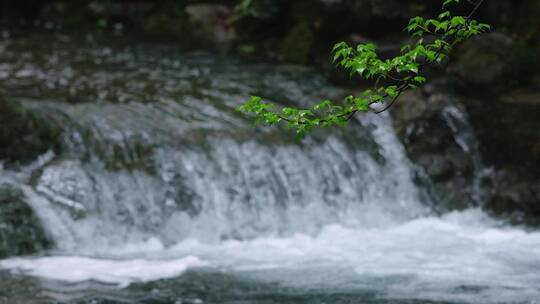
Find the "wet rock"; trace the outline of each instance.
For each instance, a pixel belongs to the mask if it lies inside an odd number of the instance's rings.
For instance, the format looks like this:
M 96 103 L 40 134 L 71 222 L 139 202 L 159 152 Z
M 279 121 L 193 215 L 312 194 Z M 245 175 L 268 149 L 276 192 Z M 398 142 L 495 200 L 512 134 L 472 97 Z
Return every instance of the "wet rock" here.
M 310 25 L 308 22 L 301 22 L 291 29 L 291 30 L 280 43 L 278 49 L 278 53 L 285 61 L 300 64 L 305 64 L 309 62 L 314 42 L 315 37 Z
M 474 166 L 472 156 L 467 152 L 462 150 L 462 148 L 455 145 L 450 145 L 445 151 L 445 161 L 449 162 L 453 169 L 453 174 L 460 176 L 471 176 L 474 172 Z
M 186 6 L 185 11 L 188 18 L 191 30 L 195 38 L 208 44 L 220 45 L 229 44 L 236 38 L 236 34 L 232 25 L 232 19 L 231 19 L 233 10 L 228 6 L 217 4 L 195 4 Z
M 455 141 L 451 130 L 445 121 L 442 114 L 445 107 L 457 102 L 448 95 L 440 94 L 434 94 L 429 96 L 424 96 L 418 92 L 407 92 L 391 110 L 391 113 L 394 119 L 394 126 L 398 134 L 402 139 L 412 154 L 433 153 L 439 152 L 450 146 L 455 145 Z
M 0 259 L 11 256 L 32 254 L 52 247 L 52 243 L 41 226 L 40 222 L 33 212 L 33 211 L 25 202 L 23 192 L 7 184 L 0 184 Z
M 521 89 L 516 89 L 509 92 L 501 97 L 501 102 L 508 103 L 510 107 L 512 103 L 517 106 L 522 105 L 530 105 L 540 107 L 540 95 L 536 88 L 519 88 Z
M 540 225 L 540 180 L 524 178 L 515 172 L 506 170 L 498 175 L 492 197 L 484 207 L 489 212 L 497 216 L 505 217 L 516 223 L 523 224 Z
M 474 164 L 472 156 L 459 145 L 453 131 L 444 114 L 449 107 L 462 108 L 458 99 L 445 91 L 443 87 L 447 84 L 435 82 L 427 86 L 423 93 L 419 92 L 407 92 L 391 110 L 395 128 L 405 147 L 409 157 L 418 167 L 419 175 L 428 180 L 426 188 L 432 198 L 442 210 L 453 210 L 466 208 L 475 201 L 474 192 Z
M 418 158 L 417 163 L 426 169 L 428 175 L 434 182 L 438 182 L 446 180 L 454 176 L 454 168 L 452 162 L 443 156 L 439 155 L 423 155 Z
M 377 17 L 375 18 L 383 17 L 388 20 L 392 18 L 407 19 L 411 16 L 418 13 L 426 8 L 426 4 L 410 3 L 413 1 L 385 0 L 320 0 L 328 9 L 349 9 L 349 16 L 344 16 L 344 18 L 351 18 L 366 17 L 370 18 Z
M 2 3 L 2 10 L 0 10 L 0 18 L 4 20 L 15 20 L 19 22 L 26 19 L 31 20 L 39 16 L 40 12 L 42 8 L 46 3 L 46 1 L 32 0 L 27 1 L 7 0 L 3 0 Z
M 83 218 L 88 212 L 96 209 L 97 204 L 90 193 L 90 189 L 95 189 L 93 182 L 83 169 L 79 161 L 65 161 L 55 165 L 51 165 L 44 169 L 37 182 L 36 189 L 39 193 L 47 197 L 50 201 L 63 208 L 69 211 L 74 218 Z
M 182 42 L 191 41 L 190 28 L 187 19 L 187 15 L 184 11 L 182 6 L 176 5 L 171 6 L 169 5 L 163 5 L 150 14 L 145 17 L 142 22 L 142 27 L 145 32 L 152 35 L 158 35 L 162 36 L 164 35 L 175 36 L 182 39 Z
M 392 1 L 384 0 L 369 0 L 368 3 L 370 4 L 372 12 L 375 16 L 382 16 L 386 18 L 390 17 L 395 18 L 409 18 L 416 13 L 416 14 L 423 9 L 422 5 L 407 3 L 406 1 L 402 1 L 390 0 Z
M 470 178 L 459 176 L 455 176 L 443 182 L 434 182 L 431 191 L 432 198 L 434 198 L 437 205 L 438 210 L 442 211 L 457 210 L 464 210 L 471 207 L 474 203 L 474 190 L 471 186 L 472 182 Z
M 520 89 L 511 91 L 501 96 L 471 99 L 467 104 L 468 111 L 471 115 L 471 119 L 479 137 L 482 151 L 488 161 L 500 169 L 505 170 L 513 166 L 521 167 L 523 172 L 530 172 L 540 179 L 540 152 L 539 148 L 540 138 L 540 95 L 535 89 Z
M 4 97 L 0 93 L 0 160 L 7 161 L 8 164 L 25 163 L 33 160 L 48 150 L 55 148 L 59 129 L 54 126 L 43 121 L 37 114 L 30 111 L 25 108 L 19 103 L 11 99 Z
M 469 85 L 477 85 L 486 86 L 495 84 L 501 82 L 507 71 L 511 62 L 513 42 L 511 38 L 501 33 L 494 32 L 488 34 L 482 35 L 466 41 L 456 52 L 457 60 L 450 68 L 452 72 Z

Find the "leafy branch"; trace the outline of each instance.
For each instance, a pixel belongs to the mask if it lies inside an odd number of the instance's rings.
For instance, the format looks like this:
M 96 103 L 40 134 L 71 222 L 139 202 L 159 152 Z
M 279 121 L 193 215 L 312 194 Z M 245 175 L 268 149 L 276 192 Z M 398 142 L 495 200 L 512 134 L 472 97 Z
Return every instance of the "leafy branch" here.
M 337 43 L 332 50 L 334 64 L 350 72 L 351 76 L 357 75 L 367 79 L 376 80 L 373 88 L 364 91 L 357 96 L 349 96 L 339 103 L 329 100 L 325 100 L 308 108 L 298 108 L 286 107 L 279 109 L 274 104 L 266 102 L 260 96 L 252 96 L 249 100 L 237 109 L 243 113 L 253 115 L 258 123 L 273 125 L 284 123 L 288 128 L 293 129 L 301 136 L 316 127 L 343 126 L 359 112 L 370 112 L 381 113 L 389 109 L 405 91 L 417 88 L 425 83 L 427 79 L 423 70 L 427 64 L 440 64 L 446 59 L 454 46 L 472 37 L 490 30 L 490 25 L 479 22 L 471 18 L 485 0 L 478 0 L 475 4 L 471 0 L 467 0 L 473 7 L 470 13 L 466 16 L 453 16 L 448 8 L 452 5 L 458 4 L 461 0 L 445 0 L 442 7 L 443 11 L 434 19 L 428 19 L 418 16 L 411 19 L 405 29 L 411 36 L 414 43 L 406 44 L 401 48 L 400 55 L 389 59 L 381 59 L 377 53 L 377 46 L 372 43 L 359 44 L 355 49 L 344 42 Z M 382 104 L 384 108 L 376 110 L 373 104 Z M 388 85 L 379 85 L 383 81 Z

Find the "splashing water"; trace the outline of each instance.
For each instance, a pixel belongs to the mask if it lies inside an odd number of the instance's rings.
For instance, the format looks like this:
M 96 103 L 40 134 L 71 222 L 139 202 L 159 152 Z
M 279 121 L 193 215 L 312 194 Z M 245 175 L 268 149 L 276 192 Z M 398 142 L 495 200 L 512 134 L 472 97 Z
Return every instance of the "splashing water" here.
M 300 142 L 277 130 L 255 129 L 233 110 L 249 94 L 253 93 L 300 103 L 343 92 L 301 68 L 230 63 L 203 56 L 159 58 L 160 52 L 141 54 L 139 49 L 87 48 L 64 49 L 61 53 L 54 44 L 51 50 L 41 50 L 35 63 L 24 64 L 14 55 L 1 69 L 18 77 L 1 80 L 20 97 L 24 106 L 63 128 L 60 152 L 50 153 L 24 168 L 0 170 L 2 181 L 21 189 L 57 247 L 43 256 L 13 258 L 0 261 L 0 268 L 9 271 L 0 287 L 21 278 L 38 278 L 38 288 L 47 299 L 68 303 L 87 301 L 110 303 L 266 303 L 410 303 L 414 300 L 459 303 L 534 303 L 540 299 L 540 233 L 504 225 L 474 208 L 437 217 L 426 202 L 421 200 L 405 152 L 394 133 L 389 116 L 366 115 L 351 123 L 350 129 L 318 133 Z M 447 108 L 445 118 L 456 134 L 471 134 L 465 117 L 457 109 Z M 457 137 L 462 148 L 477 151 L 475 137 Z M 65 103 L 57 100 L 66 94 L 78 99 L 95 98 L 100 102 Z M 76 67 L 89 58 L 94 62 L 84 76 Z M 117 79 L 139 79 L 146 74 L 146 87 Z M 37 89 L 24 96 L 24 88 L 33 83 Z M 31 279 L 23 286 L 34 286 Z M 121 66 L 113 72 L 108 68 Z
M 483 185 L 493 176 L 493 169 L 486 166 L 482 160 L 479 144 L 472 127 L 469 123 L 467 115 L 464 111 L 457 107 L 451 105 L 444 108 L 442 114 L 447 124 L 453 132 L 455 141 L 463 151 L 471 156 L 474 173 L 473 184 L 472 198 L 477 205 L 481 205 L 488 198 L 489 194 L 488 189 Z

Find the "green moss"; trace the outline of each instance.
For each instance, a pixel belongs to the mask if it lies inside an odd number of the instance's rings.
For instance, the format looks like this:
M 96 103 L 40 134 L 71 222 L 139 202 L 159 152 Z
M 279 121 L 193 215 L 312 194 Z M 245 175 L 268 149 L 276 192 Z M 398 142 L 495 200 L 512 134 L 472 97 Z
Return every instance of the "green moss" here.
M 278 48 L 278 53 L 285 61 L 300 64 L 305 64 L 310 61 L 311 51 L 314 45 L 315 37 L 313 32 L 308 22 L 301 22 L 294 27 L 281 42 Z
M 25 163 L 31 161 L 48 150 L 56 148 L 60 132 L 60 128 L 46 121 L 39 116 L 37 112 L 33 112 L 26 109 L 19 103 L 11 99 L 4 97 L 0 94 L 0 131 L 0 159 L 7 161 L 8 164 L 15 163 Z
M 165 5 L 152 14 L 145 17 L 142 23 L 142 27 L 145 32 L 152 35 L 170 35 L 185 39 L 188 38 L 190 31 L 187 14 L 183 11 L 183 5 Z
M 5 184 L 0 185 L 0 259 L 11 256 L 32 254 L 52 247 L 52 243 L 43 230 L 38 219 L 31 208 L 24 202 L 24 195 L 20 190 L 16 189 L 9 185 Z

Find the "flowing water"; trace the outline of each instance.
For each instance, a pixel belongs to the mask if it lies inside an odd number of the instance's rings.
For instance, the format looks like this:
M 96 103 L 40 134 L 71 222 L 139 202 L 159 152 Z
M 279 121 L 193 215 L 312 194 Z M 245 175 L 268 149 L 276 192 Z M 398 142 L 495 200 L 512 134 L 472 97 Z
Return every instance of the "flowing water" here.
M 29 257 L 15 257 L 0 261 L 0 300 L 9 303 L 540 303 L 540 232 L 510 226 L 489 217 L 476 207 L 463 211 L 434 212 L 433 204 L 413 181 L 413 170 L 387 116 L 364 115 L 343 130 L 320 131 L 301 141 L 282 130 L 256 127 L 233 110 L 250 94 L 260 94 L 285 104 L 304 103 L 345 92 L 328 84 L 313 71 L 297 67 L 245 63 L 211 54 L 183 53 L 167 44 L 131 44 L 121 40 L 102 42 L 99 38 L 39 35 L 30 38 L 6 40 L 0 46 L 0 85 L 26 107 L 62 130 L 58 146 L 27 165 L 0 169 L 0 181 L 21 189 L 55 244 L 54 250 Z M 445 116 L 465 149 L 476 149 L 471 127 L 462 128 L 465 117 L 450 107 Z

